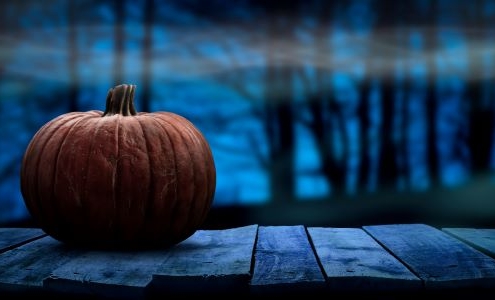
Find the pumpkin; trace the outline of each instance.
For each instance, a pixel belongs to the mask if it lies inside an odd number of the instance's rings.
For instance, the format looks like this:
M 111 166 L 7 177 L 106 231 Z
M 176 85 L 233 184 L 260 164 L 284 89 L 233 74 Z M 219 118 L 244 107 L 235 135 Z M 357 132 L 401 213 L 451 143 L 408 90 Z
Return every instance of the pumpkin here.
M 178 243 L 193 234 L 203 223 L 210 209 L 214 197 L 216 177 L 214 160 L 208 143 L 200 131 L 189 121 L 183 117 L 170 112 L 137 113 L 133 102 L 135 86 L 123 84 L 115 87 L 108 92 L 105 111 L 70 112 L 59 116 L 45 124 L 33 137 L 27 147 L 23 157 L 21 169 L 21 190 L 25 204 L 33 218 L 46 233 L 56 239 L 67 243 L 93 245 L 170 245 Z

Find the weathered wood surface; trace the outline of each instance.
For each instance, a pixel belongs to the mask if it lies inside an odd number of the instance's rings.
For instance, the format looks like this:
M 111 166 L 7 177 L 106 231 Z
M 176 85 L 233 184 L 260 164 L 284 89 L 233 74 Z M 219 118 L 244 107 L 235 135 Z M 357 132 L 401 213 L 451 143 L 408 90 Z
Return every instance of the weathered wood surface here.
M 257 295 L 268 293 L 291 295 L 299 292 L 303 295 L 338 292 L 353 293 L 363 291 L 368 295 L 370 291 L 405 293 L 415 292 L 419 286 L 417 277 L 421 279 L 421 294 L 424 286 L 429 290 L 444 289 L 458 293 L 457 288 L 468 288 L 470 292 L 477 291 L 479 287 L 488 287 L 491 292 L 495 291 L 495 260 L 467 244 L 493 255 L 493 229 L 464 229 L 450 228 L 443 231 L 421 224 L 363 226 L 364 231 L 358 228 L 307 228 L 300 226 L 260 226 L 254 225 L 224 230 L 199 230 L 187 240 L 173 247 L 146 251 L 97 251 L 71 247 L 57 241 L 48 236 L 40 237 L 41 231 L 30 231 L 35 235 L 25 235 L 24 229 L 0 230 L 6 237 L 1 241 L 12 246 L 0 254 L 0 298 L 12 293 L 46 292 L 94 299 L 123 298 L 161 298 L 173 294 L 186 294 L 229 293 L 238 294 L 251 293 Z M 20 240 L 12 242 L 14 235 Z
M 251 282 L 251 290 L 255 293 L 268 292 L 278 292 L 285 293 L 311 291 L 317 291 L 322 290 L 325 286 L 325 279 L 316 258 L 308 239 L 304 226 L 261 226 L 258 231 L 258 238 L 256 246 L 253 276 Z
M 149 292 L 148 286 L 153 278 L 154 283 L 150 287 L 155 292 L 190 292 L 198 288 L 197 283 L 206 282 L 202 285 L 209 287 L 213 281 L 226 287 L 237 280 L 243 280 L 246 287 L 250 274 L 250 266 L 256 234 L 257 226 L 253 225 L 245 227 L 218 231 L 208 231 L 198 230 L 193 236 L 173 247 L 164 249 L 133 251 L 90 251 L 83 254 L 53 271 L 50 277 L 44 281 L 45 287 L 51 291 L 99 297 L 126 299 L 136 299 L 145 298 Z
M 159 264 L 164 260 L 167 255 L 167 251 L 162 249 L 150 251 L 143 250 L 139 251 L 88 251 L 52 271 L 51 275 L 44 280 L 44 286 L 47 290 L 61 293 L 109 298 L 128 299 L 138 299 L 146 297 L 146 287 L 151 280 L 153 273 Z
M 4 252 L 36 239 L 40 238 L 47 235 L 40 229 L 34 228 L 0 228 L 0 253 Z
M 318 228 L 315 227 L 307 229 L 324 270 L 327 280 L 328 286 L 331 290 L 348 291 L 354 291 L 358 290 L 365 291 L 414 290 L 418 290 L 422 288 L 422 283 L 420 279 L 413 274 L 399 261 L 382 247 L 371 237 L 361 229 L 357 228 Z
M 249 280 L 251 276 L 251 264 L 258 228 L 257 224 L 233 229 L 200 231 L 184 242 L 179 244 L 172 248 L 154 273 L 151 288 L 155 291 L 170 293 L 192 293 L 196 294 L 207 293 L 242 292 L 247 292 Z
M 482 287 L 491 288 L 495 287 L 495 260 L 445 233 L 432 227 L 421 224 L 399 224 L 397 225 L 386 225 L 368 226 L 362 227 L 394 254 L 400 260 L 411 268 L 424 282 L 426 288 L 436 289 L 445 288 L 478 288 Z
M 15 291 L 37 290 L 42 288 L 43 279 L 49 276 L 53 270 L 67 262 L 81 253 L 80 251 L 67 246 L 50 237 L 46 236 L 1 254 L 0 257 L 0 290 Z
M 443 232 L 444 231 L 459 239 L 475 248 L 484 253 L 490 256 L 495 258 L 495 229 L 486 229 L 464 228 L 443 228 Z

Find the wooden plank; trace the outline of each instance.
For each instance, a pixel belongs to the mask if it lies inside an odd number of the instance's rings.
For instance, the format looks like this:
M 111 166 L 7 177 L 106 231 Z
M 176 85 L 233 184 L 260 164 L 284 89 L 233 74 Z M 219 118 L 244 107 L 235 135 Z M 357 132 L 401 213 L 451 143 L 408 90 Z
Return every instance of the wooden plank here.
M 246 287 L 250 274 L 250 267 L 257 227 L 257 225 L 225 230 L 199 230 L 187 240 L 171 248 L 141 251 L 90 251 L 83 254 L 66 264 L 53 271 L 51 276 L 44 281 L 44 286 L 51 291 L 98 297 L 137 299 L 146 297 L 150 290 L 154 292 L 192 292 L 201 287 L 201 282 L 210 288 L 216 284 L 227 286 L 238 281 L 244 280 Z M 153 279 L 153 284 L 147 287 Z
M 251 291 L 254 293 L 272 293 L 319 292 L 325 288 L 325 279 L 310 244 L 304 226 L 268 226 L 266 227 L 260 227 L 258 233 L 258 239 L 255 252 L 255 261 L 253 275 L 251 282 Z
M 233 292 L 240 293 L 248 291 L 248 284 L 251 276 L 252 260 L 258 225 L 252 225 L 224 230 L 217 230 L 199 231 L 189 239 L 177 245 L 169 251 L 167 256 L 154 274 L 150 289 L 155 293 L 199 294 L 210 293 L 226 293 Z
M 42 290 L 42 281 L 55 269 L 80 254 L 80 251 L 70 247 L 48 236 L 47 236 L 6 252 L 0 255 L 0 290 L 15 292 L 20 292 Z
M 439 230 L 424 224 L 400 224 L 396 225 L 386 225 L 368 226 L 362 227 L 404 263 L 423 280 L 426 288 L 489 288 L 495 286 L 495 260 Z
M 315 248 L 316 253 L 323 267 L 327 279 L 328 287 L 332 290 L 345 291 L 379 291 L 402 290 L 420 290 L 422 287 L 422 281 L 412 273 L 400 262 L 393 256 L 383 248 L 372 238 L 361 229 L 357 228 L 318 228 L 308 228 L 308 232 Z
M 443 232 L 444 231 L 448 233 L 484 253 L 492 257 L 495 257 L 495 229 L 486 229 L 464 228 L 443 228 Z
M 0 228 L 0 253 L 2 253 L 9 250 L 29 242 L 47 235 L 40 229 L 36 228 Z
M 151 280 L 153 273 L 159 264 L 164 260 L 168 253 L 166 249 L 155 249 L 157 250 L 123 251 L 112 250 L 90 251 L 86 252 L 54 270 L 43 282 L 44 287 L 51 292 L 89 297 L 104 298 L 129 299 L 141 299 L 146 297 L 146 287 Z

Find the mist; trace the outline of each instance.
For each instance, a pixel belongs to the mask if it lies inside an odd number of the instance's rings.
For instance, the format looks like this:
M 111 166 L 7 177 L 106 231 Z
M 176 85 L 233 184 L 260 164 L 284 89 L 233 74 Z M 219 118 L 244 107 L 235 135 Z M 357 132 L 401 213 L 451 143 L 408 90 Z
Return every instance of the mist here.
M 51 0 L 41 3 L 34 1 L 5 1 L 0 4 L 0 114 L 3 121 L 0 133 L 0 190 L 7 196 L 0 206 L 4 212 L 0 219 L 18 219 L 27 214 L 17 187 L 20 161 L 29 140 L 42 125 L 58 115 L 72 111 L 103 110 L 108 89 L 120 83 L 137 84 L 135 103 L 138 111 L 171 111 L 187 117 L 202 131 L 211 145 L 217 167 L 218 181 L 214 207 L 263 207 L 267 205 L 273 208 L 323 206 L 344 203 L 362 220 L 372 218 L 357 207 L 374 206 L 369 212 L 392 211 L 392 201 L 379 204 L 381 196 L 413 205 L 417 201 L 435 210 L 445 205 L 442 197 L 454 191 L 460 192 L 452 214 L 460 218 L 459 209 L 469 206 L 469 191 L 482 185 L 472 216 L 479 213 L 491 196 L 491 178 L 495 165 L 495 89 L 493 85 L 495 61 L 495 0 L 472 1 L 289 1 L 281 3 L 211 1 L 206 5 L 200 1 L 104 1 L 100 2 Z M 322 208 L 319 212 L 306 213 L 303 218 L 325 221 L 337 220 L 342 207 L 330 212 Z

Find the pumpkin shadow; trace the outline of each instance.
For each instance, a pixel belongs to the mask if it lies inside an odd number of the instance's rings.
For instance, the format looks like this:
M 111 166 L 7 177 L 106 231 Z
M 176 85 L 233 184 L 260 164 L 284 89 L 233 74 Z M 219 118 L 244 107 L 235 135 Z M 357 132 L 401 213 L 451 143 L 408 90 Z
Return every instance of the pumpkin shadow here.
M 60 246 L 68 250 L 88 251 L 109 252 L 109 253 L 116 252 L 122 253 L 123 252 L 143 252 L 154 251 L 169 250 L 174 248 L 178 243 L 166 242 L 154 242 L 138 243 L 134 242 L 130 243 L 120 242 L 108 242 L 94 243 L 76 242 L 58 241 L 62 244 Z

